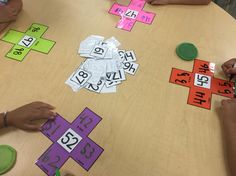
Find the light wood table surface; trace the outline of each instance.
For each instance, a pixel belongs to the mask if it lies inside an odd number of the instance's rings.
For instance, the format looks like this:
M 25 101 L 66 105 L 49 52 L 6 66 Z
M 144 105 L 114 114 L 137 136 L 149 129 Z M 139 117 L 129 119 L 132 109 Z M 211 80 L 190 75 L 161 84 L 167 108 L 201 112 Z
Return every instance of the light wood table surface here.
M 5 58 L 6 54 L 13 45 L 0 40 L 0 84 L 0 111 L 11 110 L 24 104 L 37 100 L 43 101 L 54 105 L 58 113 L 71 122 L 84 108 L 88 107 L 104 118 L 89 136 L 94 141 L 104 148 L 104 152 L 88 172 L 70 158 L 61 170 L 69 170 L 77 176 L 190 176 L 227 176 L 227 171 L 224 156 L 223 146 L 220 124 L 216 111 L 223 97 L 213 95 L 211 110 L 199 108 L 187 104 L 188 88 L 168 83 L 172 67 L 192 71 L 193 62 L 183 61 L 176 56 L 175 49 L 178 44 L 186 41 L 194 43 L 199 51 L 199 59 L 216 63 L 216 77 L 224 78 L 219 65 L 231 57 L 236 57 L 236 25 L 235 20 L 213 3 L 207 6 L 185 6 L 179 5 L 157 6 L 146 5 L 145 10 L 156 13 L 157 15 L 152 25 L 137 23 L 131 32 L 127 32 L 114 27 L 120 18 L 107 13 L 114 1 L 104 0 L 24 0 L 24 7 L 16 22 L 12 23 L 6 31 L 10 28 L 24 31 L 33 23 L 41 23 L 50 27 L 43 37 L 57 42 L 51 52 L 47 55 L 31 51 L 23 62 L 19 62 Z M 117 93 L 109 94 L 98 94 L 85 90 L 75 93 L 64 82 L 83 60 L 77 53 L 80 42 L 90 35 L 102 35 L 106 38 L 114 36 L 122 43 L 121 48 L 134 50 L 136 54 L 140 67 L 135 76 L 128 76 L 127 80 L 119 86 Z M 17 150 L 17 161 L 15 167 L 5 176 L 41 176 L 46 175 L 34 163 L 39 156 L 51 145 L 50 140 L 40 133 L 32 133 L 10 128 L 1 130 L 0 135 L 0 144 L 9 144 Z M 118 1 L 128 5 L 128 1 Z

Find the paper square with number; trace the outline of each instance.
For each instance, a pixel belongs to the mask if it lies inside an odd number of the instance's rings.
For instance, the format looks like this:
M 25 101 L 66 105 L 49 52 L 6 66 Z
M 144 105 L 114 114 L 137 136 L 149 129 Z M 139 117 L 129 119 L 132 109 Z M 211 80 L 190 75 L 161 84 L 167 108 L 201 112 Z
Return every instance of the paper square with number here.
M 124 70 L 122 69 L 118 70 L 117 72 L 111 73 L 107 73 L 106 76 L 108 81 L 121 81 L 126 79 Z
M 26 35 L 20 40 L 20 43 L 19 41 L 18 45 L 23 46 L 27 48 L 29 48 L 33 45 L 36 40 L 36 38 Z
M 126 51 L 125 54 L 125 58 L 123 62 L 132 62 L 136 61 L 136 57 L 134 51 L 130 50 L 132 51 Z
M 135 74 L 137 70 L 139 65 L 137 63 L 131 62 L 125 62 L 124 64 L 123 62 L 123 67 L 124 71 L 132 75 L 134 75 Z
M 75 73 L 70 79 L 72 81 L 76 83 L 77 85 L 82 86 L 88 81 L 91 76 L 92 75 L 88 72 L 82 69 L 78 69 Z
M 131 9 L 127 9 L 127 10 L 124 15 L 124 16 L 128 18 L 135 19 L 137 18 L 139 12 Z
M 209 76 L 196 73 L 195 75 L 194 84 L 196 86 L 205 88 L 210 89 L 211 85 L 211 77 Z
M 86 85 L 85 88 L 91 91 L 95 92 L 100 93 L 105 83 L 105 80 L 100 80 L 98 84 L 97 85 L 89 84 Z
M 104 58 L 107 52 L 108 48 L 105 46 L 100 45 L 96 45 L 92 50 L 90 54 L 92 56 L 100 58 Z
M 68 152 L 70 153 L 79 143 L 82 139 L 82 137 L 75 132 L 75 131 L 70 128 L 60 137 L 62 138 L 59 138 L 57 142 Z

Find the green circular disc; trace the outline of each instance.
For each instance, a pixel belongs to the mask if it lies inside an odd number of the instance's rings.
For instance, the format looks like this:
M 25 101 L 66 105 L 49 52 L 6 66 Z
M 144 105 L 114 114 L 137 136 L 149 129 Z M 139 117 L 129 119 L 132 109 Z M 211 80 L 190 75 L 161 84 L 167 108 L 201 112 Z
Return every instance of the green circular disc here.
M 8 171 L 14 166 L 16 159 L 16 150 L 10 146 L 6 145 L 0 145 L 0 174 L 2 174 Z
M 198 51 L 196 47 L 191 43 L 181 43 L 181 44 L 177 46 L 176 51 L 176 53 L 181 59 L 189 61 L 194 60 L 196 57 L 197 59 L 198 53 Z

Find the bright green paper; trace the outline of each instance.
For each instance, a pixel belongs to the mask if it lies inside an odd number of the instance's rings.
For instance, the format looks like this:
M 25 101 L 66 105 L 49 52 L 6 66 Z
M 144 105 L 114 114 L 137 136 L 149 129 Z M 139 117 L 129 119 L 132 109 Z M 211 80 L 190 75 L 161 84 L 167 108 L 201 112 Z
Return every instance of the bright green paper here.
M 48 54 L 56 42 L 49 40 L 41 38 L 43 34 L 47 31 L 48 27 L 44 25 L 33 23 L 30 27 L 25 33 L 14 30 L 10 30 L 5 34 L 1 40 L 14 44 L 15 44 L 11 50 L 6 54 L 6 57 L 19 61 L 22 61 L 29 52 L 30 50 L 34 50 L 45 54 Z M 34 41 L 35 40 L 32 41 L 32 37 L 33 38 L 37 39 Z M 33 44 L 29 44 L 31 40 Z
M 40 39 L 42 38 L 38 39 L 32 47 L 33 50 L 38 51 L 43 53 L 48 54 L 54 45 L 56 43 L 53 41 L 48 40 L 44 39 Z
M 22 61 L 29 52 L 30 50 L 31 49 L 27 48 L 17 45 L 15 45 L 7 54 L 6 56 L 9 58 L 19 61 Z
M 13 30 L 9 30 L 3 37 L 2 40 L 6 42 L 13 43 L 11 44 L 16 44 L 23 38 L 25 34 L 22 32 L 17 31 Z
M 33 37 L 38 38 L 42 37 L 43 34 L 47 31 L 48 27 L 40 24 L 33 23 L 29 29 L 27 30 L 25 34 Z

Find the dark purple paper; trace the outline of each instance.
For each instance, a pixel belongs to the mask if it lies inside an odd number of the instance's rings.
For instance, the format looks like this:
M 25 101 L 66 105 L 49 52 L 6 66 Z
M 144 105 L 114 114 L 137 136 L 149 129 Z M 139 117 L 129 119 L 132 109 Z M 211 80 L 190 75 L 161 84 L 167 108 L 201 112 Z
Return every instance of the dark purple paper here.
M 42 169 L 48 176 L 54 176 L 56 171 L 56 168 L 61 168 L 64 163 L 68 160 L 69 156 L 64 150 L 58 143 L 55 143 L 51 145 L 44 154 L 40 156 L 40 158 L 36 161 L 36 165 Z
M 84 138 L 72 152 L 71 155 L 72 158 L 86 170 L 88 171 L 90 168 L 98 158 L 101 154 L 103 152 L 103 148 L 102 148 L 90 139 L 88 138 Z
M 42 128 L 41 132 L 46 136 L 53 142 L 56 142 L 64 133 L 70 126 L 71 124 L 58 114 L 57 115 L 55 119 L 56 120 L 48 120 L 42 127 Z
M 85 108 L 77 118 L 73 121 L 72 125 L 78 134 L 82 134 L 86 136 L 94 129 L 101 120 L 101 117 L 96 114 L 87 108 Z
M 74 159 L 81 167 L 88 171 L 98 158 L 104 150 L 98 145 L 89 138 L 88 139 L 88 134 L 95 128 L 102 118 L 86 107 L 82 112 L 71 124 L 58 114 L 54 120 L 48 120 L 42 127 L 41 132 L 50 139 L 53 143 L 47 150 L 36 162 L 36 165 L 42 169 L 47 175 L 51 176 L 55 175 L 56 168 L 60 169 L 63 165 L 70 157 Z M 76 132 L 79 138 L 80 136 L 81 141 L 79 141 L 75 134 Z M 59 144 L 58 141 L 59 141 L 64 144 Z M 70 146 L 74 146 L 74 148 Z M 67 151 L 69 147 L 69 151 Z

